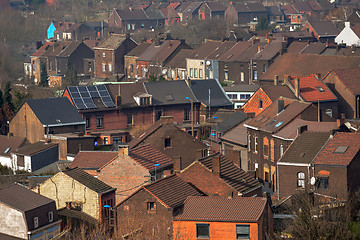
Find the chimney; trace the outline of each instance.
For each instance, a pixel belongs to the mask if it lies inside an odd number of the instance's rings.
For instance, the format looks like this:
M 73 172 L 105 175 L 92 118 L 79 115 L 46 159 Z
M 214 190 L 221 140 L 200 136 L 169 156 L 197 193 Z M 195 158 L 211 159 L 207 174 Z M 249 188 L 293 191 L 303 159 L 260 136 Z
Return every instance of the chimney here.
M 279 85 L 279 79 L 278 75 L 274 75 L 274 84 L 275 86 Z
M 337 121 L 337 127 L 339 127 L 343 125 L 344 125 L 345 121 L 345 113 L 341 113 L 340 116 L 339 120 L 338 118 Z
M 171 175 L 171 173 L 172 175 L 171 170 L 164 170 L 163 173 L 163 177 L 166 177 Z
M 350 28 L 350 22 L 345 22 L 345 26 L 346 28 Z
M 181 157 L 180 156 L 176 156 L 174 157 L 173 158 L 173 167 L 174 173 L 177 173 L 181 171 L 181 162 L 182 164 L 181 159 Z
M 66 202 L 66 209 L 71 209 L 71 202 Z
M 308 130 L 308 126 L 306 125 L 301 125 L 303 126 L 299 126 L 297 129 L 297 136 L 299 136 L 304 132 Z
M 257 50 L 258 53 L 261 52 L 262 48 L 261 46 L 258 46 L 258 52 Z
M 298 99 L 299 98 L 300 92 L 300 79 L 299 78 L 295 78 L 295 87 L 294 85 L 295 89 L 295 95 Z
M 282 100 L 278 99 L 277 102 L 277 114 L 279 114 L 284 108 L 284 100 Z
M 116 97 L 116 107 L 120 107 L 121 105 L 121 84 L 119 84 L 118 87 L 118 95 Z
M 123 145 L 125 146 L 119 146 L 118 151 L 118 156 L 128 156 L 129 152 L 129 148 L 128 145 Z
M 154 42 L 155 42 L 155 46 L 160 46 L 160 38 L 156 38 Z
M 315 76 L 318 80 L 321 80 L 321 73 L 316 73 Z
M 215 175 L 220 176 L 220 160 L 221 156 L 220 154 L 216 156 L 213 156 L 212 159 L 212 171 Z
M 174 122 L 174 117 L 172 116 L 162 116 L 161 115 L 160 120 L 163 124 L 173 124 Z

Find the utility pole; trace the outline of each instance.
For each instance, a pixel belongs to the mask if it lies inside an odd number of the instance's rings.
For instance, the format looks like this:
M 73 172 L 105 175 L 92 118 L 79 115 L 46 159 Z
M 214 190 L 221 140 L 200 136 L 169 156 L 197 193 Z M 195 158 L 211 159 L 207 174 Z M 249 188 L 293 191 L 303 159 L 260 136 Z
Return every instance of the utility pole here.
M 211 115 L 211 87 L 209 87 L 209 108 L 208 106 L 209 112 L 209 116 L 208 116 L 210 119 Z

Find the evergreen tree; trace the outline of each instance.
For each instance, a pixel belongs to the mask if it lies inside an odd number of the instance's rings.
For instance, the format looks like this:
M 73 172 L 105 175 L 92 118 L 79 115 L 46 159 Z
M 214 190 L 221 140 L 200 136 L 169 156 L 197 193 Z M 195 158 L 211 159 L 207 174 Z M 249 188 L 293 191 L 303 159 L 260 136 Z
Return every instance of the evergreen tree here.
M 68 60 L 67 65 L 67 70 L 65 74 L 64 80 L 70 84 L 71 86 L 75 86 L 78 85 L 78 81 L 77 72 L 76 70 L 71 63 L 70 60 Z
M 258 21 L 258 23 L 255 28 L 256 31 L 265 30 L 267 30 L 269 28 L 268 25 L 269 23 L 266 17 L 263 16 L 262 15 Z
M 3 101 L 2 108 L 5 104 L 9 105 L 6 107 L 13 112 L 14 110 L 14 106 L 12 100 L 12 96 L 10 92 L 11 92 L 11 85 L 10 81 L 8 81 L 5 86 Z
M 46 68 L 46 65 L 44 64 L 41 65 L 40 81 L 39 85 L 45 87 L 49 86 L 48 85 L 48 76 Z

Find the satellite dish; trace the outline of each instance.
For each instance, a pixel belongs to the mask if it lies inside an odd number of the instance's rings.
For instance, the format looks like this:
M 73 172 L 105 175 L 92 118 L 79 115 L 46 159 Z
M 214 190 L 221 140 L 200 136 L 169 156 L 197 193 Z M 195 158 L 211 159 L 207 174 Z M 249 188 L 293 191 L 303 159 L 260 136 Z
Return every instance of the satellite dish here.
M 312 177 L 310 181 L 311 186 L 312 185 L 315 185 L 316 180 L 315 177 Z
M 210 61 L 206 61 L 206 65 L 209 66 L 211 65 L 211 62 Z

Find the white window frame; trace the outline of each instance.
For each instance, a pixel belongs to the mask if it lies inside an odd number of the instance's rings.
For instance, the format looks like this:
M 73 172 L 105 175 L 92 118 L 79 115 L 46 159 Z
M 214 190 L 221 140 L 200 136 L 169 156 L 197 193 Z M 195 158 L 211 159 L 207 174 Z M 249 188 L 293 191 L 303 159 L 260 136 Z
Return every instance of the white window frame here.
M 297 175 L 297 187 L 301 188 L 305 188 L 305 173 L 303 172 L 298 172 Z
M 242 72 L 240 73 L 241 77 L 241 82 L 244 82 L 245 80 L 244 72 Z
M 249 133 L 248 138 L 248 151 L 251 151 L 251 136 Z
M 49 212 L 48 215 L 49 222 L 53 222 L 53 212 Z
M 254 152 L 257 153 L 258 153 L 258 138 L 256 135 L 254 138 Z
M 326 109 L 326 112 L 325 113 L 331 117 L 333 116 L 333 114 L 332 109 Z
M 105 72 L 106 72 L 106 64 L 104 63 L 102 63 L 102 71 Z
M 200 68 L 199 71 L 199 78 L 203 78 L 203 69 Z
M 34 228 L 40 227 L 39 226 L 39 224 L 38 217 L 34 217 L 33 221 L 34 219 Z
M 280 146 L 280 157 L 282 157 L 284 153 L 284 147 L 282 143 Z
M 110 72 L 112 72 L 112 64 L 108 64 L 109 73 Z
M 104 58 L 106 57 L 106 53 L 104 51 L 102 54 L 103 59 Z

